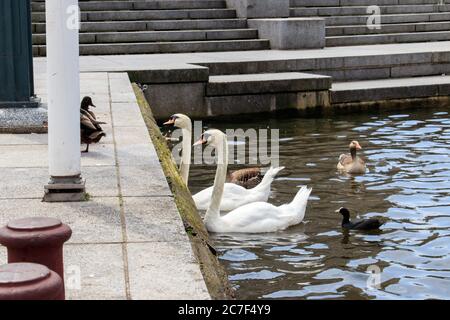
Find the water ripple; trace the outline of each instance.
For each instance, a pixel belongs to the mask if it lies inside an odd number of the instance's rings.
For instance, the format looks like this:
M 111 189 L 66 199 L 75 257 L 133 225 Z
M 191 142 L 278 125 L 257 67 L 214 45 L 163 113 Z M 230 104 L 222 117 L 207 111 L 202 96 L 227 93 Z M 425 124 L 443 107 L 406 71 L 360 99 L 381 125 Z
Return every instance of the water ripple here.
M 270 202 L 280 204 L 291 200 L 299 184 L 308 184 L 314 188 L 304 223 L 283 232 L 263 235 L 213 235 L 213 239 L 228 270 L 231 282 L 236 286 L 240 298 L 302 299 L 450 299 L 450 119 L 446 107 L 440 110 L 424 108 L 407 113 L 390 114 L 338 116 L 334 118 L 282 119 L 270 119 L 271 127 L 280 129 L 280 164 L 287 167 L 274 183 Z M 339 154 L 346 152 L 349 140 L 357 139 L 363 147 L 362 154 L 366 159 L 369 171 L 366 175 L 357 177 L 339 175 L 335 168 Z M 380 217 L 387 221 L 379 233 L 344 232 L 340 227 L 340 217 L 333 211 L 340 206 L 347 206 L 360 217 Z M 212 184 L 215 167 L 193 166 L 190 189 L 195 192 Z M 246 123 L 212 123 L 207 125 L 219 128 L 267 128 L 267 118 Z M 367 268 L 377 267 L 381 272 L 379 288 L 368 285 L 371 275 Z

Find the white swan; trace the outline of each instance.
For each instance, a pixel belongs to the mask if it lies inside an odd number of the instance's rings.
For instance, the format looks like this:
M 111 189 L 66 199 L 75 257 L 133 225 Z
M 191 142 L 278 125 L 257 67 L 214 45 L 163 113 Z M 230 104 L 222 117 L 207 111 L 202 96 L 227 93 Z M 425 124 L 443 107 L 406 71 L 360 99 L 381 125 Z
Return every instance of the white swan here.
M 267 202 L 269 198 L 271 189 L 271 185 L 275 177 L 284 167 L 273 168 L 271 167 L 266 173 L 260 183 L 255 187 L 251 189 L 247 189 L 233 183 L 225 183 L 224 187 L 222 200 L 220 204 L 220 209 L 226 211 L 230 211 L 249 203 L 261 201 Z M 210 205 L 214 187 L 212 186 L 201 191 L 192 196 L 198 210 L 206 210 Z
M 202 144 L 209 144 L 215 148 L 218 161 L 211 203 L 206 213 L 204 220 L 206 227 L 210 232 L 223 233 L 260 233 L 280 231 L 297 224 L 303 221 L 308 200 L 311 190 L 306 187 L 302 187 L 298 192 L 291 203 L 282 205 L 278 207 L 266 202 L 256 202 L 245 205 L 234 210 L 223 216 L 220 215 L 220 205 L 222 198 L 226 177 L 228 161 L 228 147 L 226 135 L 222 132 L 218 130 L 213 129 L 205 132 L 200 139 L 195 145 Z
M 260 183 L 252 189 L 248 189 L 234 183 L 225 183 L 223 198 L 220 209 L 226 211 L 230 211 L 246 204 L 259 201 L 268 201 L 271 189 L 271 185 L 275 176 L 285 167 L 270 168 L 266 173 Z M 187 186 L 190 167 L 191 153 L 192 120 L 184 114 L 173 114 L 170 118 L 164 125 L 173 125 L 182 129 L 183 142 L 182 143 L 182 158 L 180 164 L 180 172 L 183 180 Z M 209 187 L 199 192 L 193 196 L 197 209 L 201 210 L 205 210 L 210 206 L 213 187 Z M 234 173 L 245 171 L 249 169 L 244 169 Z
M 182 129 L 182 155 L 179 168 L 181 176 L 186 185 L 188 185 L 189 172 L 190 168 L 191 155 L 192 137 L 191 139 L 192 131 L 192 123 L 190 118 L 183 114 L 173 114 L 170 118 L 164 125 L 173 125 L 177 127 Z

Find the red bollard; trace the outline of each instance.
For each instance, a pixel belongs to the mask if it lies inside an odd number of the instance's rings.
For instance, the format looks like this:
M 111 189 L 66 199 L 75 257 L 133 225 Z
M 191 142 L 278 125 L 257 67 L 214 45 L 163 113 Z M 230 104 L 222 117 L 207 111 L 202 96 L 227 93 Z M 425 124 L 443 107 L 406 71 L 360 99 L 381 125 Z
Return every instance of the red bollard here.
M 51 218 L 43 218 L 35 217 L 16 220 L 9 222 L 6 227 L 0 228 L 0 244 L 7 247 L 8 257 L 8 263 L 27 262 L 41 264 L 47 267 L 58 274 L 64 282 L 63 245 L 71 236 L 72 232 L 70 228 L 57 219 Z
M 42 265 L 30 263 L 14 263 L 0 266 L 0 300 L 64 300 L 64 285 L 62 280 L 59 275 Z

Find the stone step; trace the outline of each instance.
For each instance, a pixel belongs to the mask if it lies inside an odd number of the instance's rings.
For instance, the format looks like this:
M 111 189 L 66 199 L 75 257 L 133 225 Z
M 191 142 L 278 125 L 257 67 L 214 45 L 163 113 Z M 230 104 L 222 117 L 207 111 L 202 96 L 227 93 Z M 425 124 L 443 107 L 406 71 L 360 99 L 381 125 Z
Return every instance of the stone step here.
M 330 50 L 306 50 L 293 56 L 289 59 L 281 52 L 274 52 L 263 59 L 244 57 L 239 61 L 227 59 L 227 63 L 219 62 L 200 63 L 209 68 L 210 75 L 223 75 L 257 73 L 304 72 L 331 76 L 336 81 L 353 81 L 375 79 L 441 75 L 450 72 L 450 41 L 445 42 L 413 43 L 360 46 L 334 47 L 330 56 Z
M 443 31 L 450 30 L 450 22 L 426 22 L 424 23 L 416 23 L 394 24 L 385 24 L 379 29 L 368 29 L 366 25 L 335 26 L 326 27 L 326 34 L 328 37 L 335 36 L 352 35 L 375 34 L 401 33 L 418 32 Z
M 352 6 L 366 6 L 379 5 L 377 6 L 386 5 L 410 5 L 433 4 L 437 4 L 439 0 L 290 0 L 290 7 L 321 7 Z M 443 0 L 443 3 L 449 4 L 450 2 L 449 0 Z
M 450 76 L 433 76 L 431 77 L 420 77 L 376 80 L 368 81 L 360 81 L 340 83 L 333 83 L 331 91 L 331 100 L 333 104 L 338 104 L 362 102 L 371 102 L 387 100 L 402 99 L 410 99 L 425 98 L 439 96 L 446 96 L 450 95 Z
M 282 73 L 245 74 L 232 75 L 210 76 L 206 89 L 206 96 L 219 96 L 242 95 L 268 93 L 316 91 L 328 90 L 331 86 L 331 77 L 306 73 L 290 72 Z
M 165 20 L 143 21 L 117 21 L 95 22 L 85 22 L 81 23 L 80 32 L 112 32 L 127 31 L 178 30 L 189 30 L 212 29 L 240 29 L 248 27 L 245 19 L 199 19 L 197 20 Z M 45 23 L 33 23 L 33 33 L 45 33 Z
M 174 1 L 166 0 L 164 1 L 79 1 L 80 11 L 99 11 L 122 10 L 147 10 L 176 9 L 214 9 L 226 8 L 226 2 L 223 0 L 178 0 Z M 45 1 L 32 1 L 32 12 L 45 12 Z
M 231 29 L 219 30 L 213 29 L 211 30 L 157 31 L 147 31 L 125 32 L 112 32 L 90 33 L 80 33 L 80 44 L 97 43 L 116 43 L 139 42 L 151 42 L 174 41 L 189 41 L 212 40 L 250 39 L 256 39 L 259 33 L 254 29 Z M 46 41 L 46 37 L 45 34 L 33 34 L 33 45 L 45 45 Z
M 132 11 L 128 10 L 110 11 L 97 11 L 81 12 L 81 22 L 90 21 L 129 21 L 131 20 L 135 21 L 148 20 L 176 20 L 207 19 L 219 19 L 236 18 L 236 12 L 232 9 L 200 9 L 188 10 L 181 9 L 179 10 L 146 10 Z M 32 15 L 32 22 L 45 22 L 45 13 L 41 12 L 34 12 Z
M 79 0 L 81 10 L 80 45 L 80 55 L 137 54 L 214 51 L 261 50 L 270 48 L 270 41 L 263 39 L 258 39 L 258 31 L 247 27 L 247 19 L 237 19 L 235 9 L 226 8 L 226 0 L 106 0 Z M 32 8 L 33 52 L 35 56 L 44 56 L 46 39 L 45 14 L 45 1 L 31 1 Z
M 195 52 L 220 51 L 234 51 L 257 50 L 265 50 L 270 48 L 270 41 L 262 39 L 240 39 L 236 40 L 196 41 L 172 42 L 131 43 L 116 43 L 94 44 L 80 44 L 80 55 L 102 55 L 135 54 L 170 53 Z M 46 51 L 44 45 L 37 45 L 33 46 L 34 56 L 45 56 Z
M 331 77 L 306 73 L 292 72 L 284 72 L 282 73 L 245 74 L 218 76 L 209 76 L 209 82 L 206 84 L 205 111 L 201 116 L 228 116 L 238 114 L 248 114 L 290 109 L 303 110 L 320 106 L 328 106 L 330 98 L 329 91 L 332 82 Z
M 326 44 L 328 47 L 339 46 L 365 45 L 376 44 L 398 43 L 413 42 L 447 41 L 450 40 L 450 31 L 436 31 L 432 32 L 416 32 L 404 33 L 382 34 L 357 35 L 345 36 L 335 36 L 326 38 Z
M 368 14 L 368 6 L 339 6 L 337 7 L 316 7 L 294 8 L 290 8 L 290 15 L 293 17 L 324 16 L 343 16 L 364 15 Z M 415 6 L 407 5 L 379 6 L 381 14 L 398 14 L 421 13 L 450 12 L 450 5 L 437 5 L 433 4 L 431 5 L 413 5 Z
M 408 14 L 399 14 L 381 15 L 381 24 L 409 23 L 429 22 L 442 21 L 450 21 L 450 12 L 440 12 L 438 13 L 430 13 Z M 362 15 L 360 16 L 341 16 L 325 17 L 326 23 L 327 26 L 350 25 L 359 25 L 366 24 L 370 15 Z

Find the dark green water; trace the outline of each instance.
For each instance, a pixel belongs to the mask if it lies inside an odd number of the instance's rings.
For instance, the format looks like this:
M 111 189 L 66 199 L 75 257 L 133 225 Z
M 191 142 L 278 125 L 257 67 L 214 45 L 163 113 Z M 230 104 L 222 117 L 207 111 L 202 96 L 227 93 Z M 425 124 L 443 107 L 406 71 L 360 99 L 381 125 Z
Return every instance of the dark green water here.
M 267 234 L 212 235 L 232 283 L 237 289 L 240 298 L 350 299 L 424 299 L 429 298 L 450 299 L 450 128 L 449 109 L 424 109 L 399 113 L 363 114 L 320 118 L 258 119 L 251 122 L 203 122 L 206 126 L 220 129 L 233 128 L 280 128 L 280 164 L 287 167 L 274 183 L 270 203 L 279 204 L 291 201 L 299 185 L 306 184 L 313 188 L 304 223 L 282 232 Z M 348 177 L 338 174 L 335 169 L 339 155 L 347 150 L 348 143 L 355 138 L 363 147 L 361 154 L 367 161 L 369 172 L 363 176 Z M 382 217 L 388 221 L 378 233 L 343 232 L 340 226 L 341 217 L 333 211 L 342 206 L 350 208 L 354 217 Z M 215 167 L 194 166 L 191 170 L 190 187 L 193 193 L 213 184 Z M 370 266 L 379 267 L 381 284 L 378 288 L 367 285 Z

